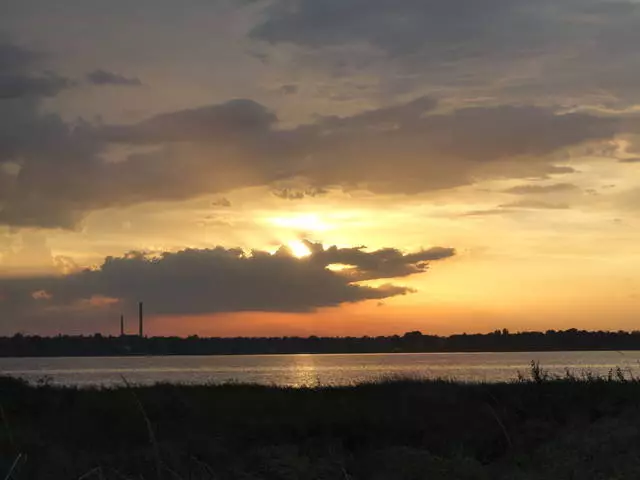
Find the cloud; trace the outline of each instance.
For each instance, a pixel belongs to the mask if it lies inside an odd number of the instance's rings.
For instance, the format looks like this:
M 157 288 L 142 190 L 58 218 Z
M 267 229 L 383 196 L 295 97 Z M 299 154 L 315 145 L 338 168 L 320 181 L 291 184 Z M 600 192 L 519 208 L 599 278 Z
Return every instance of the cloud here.
M 315 197 L 325 195 L 328 193 L 328 190 L 321 188 L 311 187 L 303 189 L 290 188 L 285 188 L 277 189 L 270 192 L 276 197 L 287 200 L 300 200 L 309 197 Z
M 619 159 L 619 162 L 624 163 L 640 163 L 640 157 L 633 157 L 631 158 L 625 158 Z
M 424 272 L 427 270 L 429 262 L 449 258 L 455 255 L 454 248 L 435 247 L 410 254 L 404 254 L 396 249 L 390 248 L 382 249 L 372 252 L 363 251 L 365 247 L 339 248 L 333 246 L 325 249 L 319 244 L 306 241 L 306 245 L 312 253 L 311 261 L 316 261 L 323 265 L 339 264 L 354 267 L 344 270 L 343 274 L 354 280 L 358 281 L 385 278 L 397 278 Z
M 37 70 L 39 63 L 45 56 L 41 54 L 7 42 L 0 44 L 0 101 L 11 99 L 52 97 L 64 90 L 73 86 L 74 82 L 67 78 L 50 71 L 41 72 Z
M 38 61 L 42 59 L 43 55 L 11 43 L 5 42 L 0 42 L 0 72 L 17 72 L 24 71 L 35 65 Z
M 483 107 L 460 109 L 445 113 L 432 112 L 429 100 L 419 99 L 399 106 L 379 109 L 348 117 L 320 119 L 316 124 L 301 127 L 288 133 L 289 147 L 296 149 L 287 155 L 297 160 L 294 166 L 297 175 L 308 178 L 314 185 L 327 186 L 363 187 L 377 193 L 415 193 L 470 184 L 481 178 L 542 176 L 556 172 L 553 154 L 571 146 L 612 137 L 618 128 L 616 119 L 574 114 L 558 114 L 552 110 L 534 107 Z
M 475 210 L 464 212 L 459 216 L 466 217 L 479 217 L 486 216 L 503 215 L 508 212 L 499 207 L 497 208 L 479 210 Z
M 222 197 L 218 199 L 211 202 L 212 207 L 213 206 L 222 207 L 231 207 L 232 205 L 230 200 L 225 197 Z
M 280 92 L 283 94 L 287 95 L 291 95 L 295 94 L 299 91 L 299 87 L 297 85 L 293 84 L 285 84 L 280 87 Z
M 106 310 L 116 304 L 118 308 L 133 307 L 137 301 L 143 300 L 149 313 L 179 315 L 250 311 L 307 312 L 320 308 L 375 299 L 379 300 L 413 292 L 409 288 L 388 284 L 372 288 L 355 281 L 401 277 L 426 272 L 428 263 L 454 256 L 453 249 L 436 247 L 428 250 L 406 254 L 391 248 L 368 252 L 360 248 L 324 248 L 319 244 L 308 242 L 312 254 L 304 258 L 295 258 L 285 246 L 273 254 L 255 250 L 249 255 L 239 249 L 191 249 L 151 256 L 135 251 L 122 257 L 107 257 L 100 267 L 57 276 L 28 277 L 0 279 L 0 312 L 13 314 L 16 318 L 51 315 L 64 315 L 65 311 L 88 305 L 103 305 Z M 333 263 L 349 264 L 354 268 L 341 272 L 326 268 Z
M 53 74 L 36 77 L 32 76 L 14 75 L 6 75 L 0 74 L 0 100 L 5 99 L 11 99 L 29 97 L 51 97 L 56 95 L 63 90 L 69 88 L 73 85 L 72 81 L 66 78 Z
M 405 0 L 401 1 L 381 0 L 275 0 L 264 10 L 263 20 L 251 31 L 251 38 L 275 45 L 285 44 L 297 46 L 300 52 L 296 62 L 312 57 L 322 66 L 334 60 L 336 71 L 345 71 L 345 63 L 355 71 L 375 67 L 385 82 L 393 82 L 393 77 L 385 75 L 391 64 L 399 85 L 414 77 L 416 88 L 426 85 L 462 91 L 473 89 L 540 102 L 547 98 L 575 97 L 581 95 L 613 101 L 628 98 L 639 98 L 635 81 L 640 70 L 640 60 L 634 55 L 632 46 L 640 42 L 640 32 L 636 27 L 640 19 L 640 4 L 631 1 L 567 0 L 540 0 L 534 5 L 524 0 L 489 0 L 481 2 L 470 0 Z M 355 48 L 361 54 L 353 55 Z
M 523 200 L 500 205 L 499 207 L 505 209 L 549 209 L 553 210 L 562 209 L 567 209 L 571 207 L 565 203 L 547 202 L 538 200 Z
M 133 77 L 128 77 L 101 69 L 98 69 L 86 74 L 86 78 L 88 82 L 94 85 L 105 86 L 103 85 L 126 86 L 134 87 L 143 85 L 140 79 Z
M 37 101 L 0 102 L 0 164 L 18 161 L 20 169 L 18 175 L 3 174 L 0 180 L 7 188 L 0 191 L 0 225 L 74 228 L 85 213 L 92 210 L 156 200 L 184 199 L 207 193 L 218 193 L 245 186 L 264 184 L 262 179 L 251 177 L 258 174 L 258 167 L 247 164 L 244 141 L 268 127 L 275 117 L 257 103 L 249 101 L 233 101 L 214 106 L 159 115 L 139 124 L 124 128 L 97 128 L 84 122 L 68 123 L 55 114 L 40 114 Z M 182 139 L 191 140 L 188 144 L 157 149 L 150 153 L 130 155 L 125 162 L 109 162 L 107 154 L 109 143 L 116 140 L 138 143 L 178 142 Z M 219 145 L 203 147 L 200 143 L 208 144 L 217 138 Z M 269 171 L 270 165 L 263 166 L 265 176 L 276 174 Z
M 268 132 L 271 126 L 277 122 L 277 117 L 264 106 L 254 101 L 247 99 L 236 99 L 220 104 L 157 115 L 135 125 L 105 127 L 100 133 L 107 141 L 123 143 L 152 143 L 197 141 L 206 142 L 239 140 L 243 137 Z
M 19 174 L 1 179 L 10 185 L 6 191 L 0 191 L 0 225 L 73 228 L 88 211 L 149 201 L 182 200 L 206 194 L 219 194 L 250 186 L 277 186 L 298 178 L 317 193 L 332 187 L 361 188 L 377 193 L 399 193 L 410 194 L 471 184 L 483 178 L 528 177 L 558 173 L 556 153 L 574 146 L 612 138 L 622 128 L 619 119 L 582 113 L 558 113 L 552 109 L 527 106 L 476 107 L 440 112 L 434 99 L 423 97 L 411 101 L 343 117 L 319 117 L 315 122 L 283 129 L 275 113 L 263 105 L 248 99 L 238 99 L 219 104 L 161 114 L 131 125 L 93 125 L 81 121 L 70 124 L 55 115 L 39 114 L 36 103 L 18 103 L 0 113 L 0 163 L 19 160 Z M 109 162 L 108 151 L 112 144 L 143 145 L 155 147 L 117 162 Z M 283 196 L 296 197 L 296 193 L 287 191 Z
M 544 185 L 521 185 L 510 188 L 504 191 L 508 193 L 519 195 L 541 194 L 556 193 L 574 192 L 580 189 L 576 185 L 569 183 L 556 183 L 558 184 Z
M 494 208 L 478 210 L 472 210 L 461 214 L 462 217 L 472 217 L 495 216 L 507 215 L 524 210 L 563 210 L 571 208 L 569 204 L 560 202 L 553 202 L 531 199 L 524 199 L 518 201 L 501 204 Z
M 4 187 L 0 192 L 0 224 L 15 226 L 32 226 L 73 228 L 85 211 L 80 202 L 94 203 L 93 198 L 99 194 L 96 180 L 103 167 L 100 155 L 103 145 L 90 138 L 81 124 L 70 125 L 54 114 L 42 114 L 39 110 L 39 102 L 35 99 L 22 99 L 0 101 L 0 165 L 16 166 L 15 172 L 2 174 L 0 181 Z M 80 180 L 84 175 L 85 183 Z
M 288 42 L 315 47 L 365 41 L 389 52 L 412 52 L 434 43 L 433 48 L 442 47 L 444 42 L 456 40 L 467 34 L 469 43 L 480 40 L 485 44 L 496 42 L 501 33 L 500 24 L 493 24 L 493 30 L 488 29 L 497 15 L 512 16 L 522 5 L 522 1 L 491 0 L 481 5 L 468 0 L 455 0 L 445 3 L 434 0 L 392 2 L 385 0 L 366 1 L 362 0 L 330 0 L 320 3 L 309 0 L 276 1 L 266 11 L 264 22 L 256 26 L 252 32 L 252 37 L 275 43 Z M 515 30 L 516 36 L 525 32 Z
M 159 115 L 135 125 L 105 127 L 100 133 L 107 141 L 125 143 L 195 142 L 220 144 L 240 140 L 245 147 L 258 147 L 262 156 L 291 157 L 304 170 L 305 165 L 321 168 L 347 166 L 358 160 L 354 155 L 367 156 L 366 163 L 387 164 L 392 172 L 402 170 L 397 162 L 426 163 L 446 163 L 442 160 L 427 161 L 429 156 L 446 156 L 458 161 L 487 162 L 522 156 L 544 156 L 562 148 L 580 144 L 584 142 L 611 138 L 619 128 L 617 119 L 578 113 L 560 114 L 548 108 L 506 106 L 465 108 L 442 114 L 431 113 L 436 105 L 433 99 L 424 97 L 399 105 L 376 109 L 346 117 L 321 117 L 317 122 L 286 130 L 276 129 L 279 119 L 265 107 L 251 100 L 240 99 L 213 106 Z M 306 158 L 312 161 L 299 162 Z

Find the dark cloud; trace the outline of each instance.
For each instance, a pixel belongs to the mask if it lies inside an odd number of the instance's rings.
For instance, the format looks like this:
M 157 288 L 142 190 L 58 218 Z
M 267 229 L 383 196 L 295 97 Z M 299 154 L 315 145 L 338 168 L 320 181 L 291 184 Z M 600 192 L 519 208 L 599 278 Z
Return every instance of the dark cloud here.
M 56 95 L 63 90 L 72 86 L 73 82 L 66 78 L 53 74 L 46 75 L 38 77 L 17 75 L 4 75 L 0 74 L 0 100 L 29 97 L 51 97 Z
M 400 106 L 373 111 L 345 118 L 325 118 L 312 125 L 300 128 L 289 134 L 299 152 L 294 158 L 303 160 L 295 164 L 297 174 L 308 178 L 317 185 L 362 186 L 378 193 L 412 193 L 471 184 L 479 178 L 531 176 L 555 173 L 555 168 L 551 163 L 551 154 L 569 146 L 612 137 L 618 127 L 615 119 L 576 114 L 557 115 L 553 110 L 533 107 L 493 107 L 461 109 L 448 113 L 432 113 L 423 99 Z
M 638 98 L 635 79 L 640 71 L 640 61 L 634 53 L 634 46 L 640 42 L 640 5 L 636 2 L 621 0 L 541 0 L 533 4 L 524 0 L 489 0 L 481 2 L 470 0 L 330 0 L 319 2 L 312 0 L 275 0 L 266 10 L 262 22 L 251 31 L 252 38 L 273 44 L 288 43 L 301 47 L 303 59 L 316 55 L 319 63 L 324 65 L 333 55 L 336 71 L 344 71 L 346 63 L 356 69 L 369 67 L 371 63 L 387 70 L 391 61 L 398 80 L 418 76 L 416 87 L 422 83 L 436 86 L 484 89 L 493 88 L 498 95 L 524 97 L 540 101 L 541 97 L 612 94 L 609 98 Z M 369 59 L 354 55 L 348 49 L 359 45 L 368 45 L 374 50 Z M 381 72 L 383 81 L 392 82 L 394 78 Z
M 365 252 L 364 247 L 340 248 L 333 246 L 325 249 L 319 244 L 306 241 L 306 245 L 312 253 L 310 260 L 318 262 L 322 265 L 336 264 L 354 267 L 350 269 L 346 269 L 342 273 L 355 281 L 370 280 L 384 278 L 397 278 L 427 271 L 429 262 L 448 258 L 454 256 L 456 251 L 452 248 L 435 247 L 410 254 L 404 254 L 397 249 L 389 248 L 379 250 L 372 252 Z
M 376 287 L 353 283 L 362 280 L 400 277 L 425 272 L 429 262 L 451 257 L 454 249 L 436 247 L 429 250 L 407 254 L 391 248 L 366 253 L 362 248 L 347 249 L 332 247 L 325 249 L 320 245 L 308 242 L 313 254 L 302 259 L 294 257 L 285 246 L 273 254 L 257 250 L 248 255 L 239 249 L 216 248 L 199 250 L 193 249 L 151 257 L 140 252 L 133 252 L 123 257 L 108 257 L 99 268 L 72 273 L 62 276 L 53 276 L 0 279 L 0 311 L 21 317 L 57 312 L 93 304 L 131 306 L 143 299 L 150 313 L 182 315 L 227 312 L 252 311 L 305 312 L 319 308 L 374 299 L 383 299 L 412 292 L 408 288 L 389 284 Z M 343 273 L 326 268 L 334 262 L 354 266 Z
M 436 109 L 438 102 L 433 98 L 427 96 L 423 96 L 402 104 L 364 111 L 355 115 L 346 117 L 332 116 L 321 117 L 316 125 L 324 134 L 336 133 L 342 130 L 352 130 L 360 128 L 384 131 L 389 129 L 393 129 L 404 126 L 408 126 L 421 119 L 428 113 Z
M 519 185 L 505 190 L 506 193 L 521 195 L 538 194 L 559 193 L 574 192 L 579 190 L 579 187 L 570 183 L 556 183 L 558 184 L 544 185 Z
M 275 114 L 257 102 L 241 98 L 217 105 L 157 115 L 136 124 L 96 126 L 80 122 L 69 124 L 54 115 L 39 115 L 36 104 L 19 103 L 0 111 L 0 162 L 19 161 L 19 174 L 1 179 L 10 186 L 0 193 L 0 224 L 72 228 L 87 211 L 159 200 L 181 200 L 204 194 L 221 194 L 237 188 L 266 185 L 276 187 L 298 178 L 309 184 L 279 193 L 286 197 L 298 197 L 297 191 L 319 194 L 329 187 L 364 188 L 377 193 L 415 193 L 470 184 L 482 178 L 527 177 L 557 173 L 555 153 L 573 146 L 612 138 L 621 128 L 617 118 L 578 113 L 560 113 L 541 107 L 477 107 L 438 113 L 433 99 L 419 98 L 404 104 L 381 108 L 346 117 L 320 117 L 316 122 L 288 129 L 282 128 Z M 154 150 L 130 155 L 125 161 L 108 162 L 108 147 L 113 143 L 156 146 Z
M 9 72 L 22 72 L 28 69 L 38 62 L 42 58 L 42 54 L 26 49 L 14 44 L 0 41 L 0 72 L 4 73 Z
M 236 99 L 221 104 L 185 110 L 158 115 L 135 125 L 106 127 L 101 133 L 103 137 L 112 142 L 128 143 L 152 143 L 198 141 L 206 142 L 236 140 L 249 135 L 258 135 L 268 131 L 273 124 L 277 122 L 277 117 L 264 106 L 254 101 L 246 99 Z
M 250 101 L 232 101 L 221 105 L 157 116 L 132 127 L 95 128 L 83 122 L 67 123 L 55 114 L 39 114 L 37 102 L 18 101 L 0 102 L 0 163 L 17 162 L 20 167 L 18 175 L 2 175 L 1 182 L 8 187 L 0 191 L 0 225 L 74 228 L 87 211 L 154 200 L 180 200 L 207 193 L 222 192 L 241 187 L 268 184 L 275 174 L 268 163 L 252 165 L 247 157 L 249 152 L 244 144 L 276 118 L 260 105 Z M 151 153 L 130 155 L 125 162 L 109 163 L 107 155 L 109 143 L 116 140 L 143 143 L 179 142 L 182 138 L 190 144 L 161 147 Z
M 140 79 L 133 77 L 128 77 L 101 69 L 97 69 L 87 74 L 86 78 L 88 82 L 94 85 L 104 86 L 106 85 L 135 87 L 143 85 Z
M 397 53 L 411 52 L 431 46 L 434 50 L 443 48 L 446 44 L 466 37 L 468 43 L 481 40 L 485 45 L 490 43 L 500 47 L 498 41 L 504 34 L 495 20 L 500 16 L 511 17 L 524 5 L 522 1 L 493 0 L 479 4 L 470 0 L 455 0 L 448 2 L 408 0 L 397 2 L 386 0 L 367 1 L 363 0 L 330 0 L 318 3 L 311 0 L 295 0 L 291 1 L 275 1 L 265 14 L 265 21 L 252 30 L 252 37 L 273 42 L 290 42 L 314 47 L 366 41 L 386 51 Z M 531 23 L 524 18 L 520 18 L 521 22 Z M 514 29 L 513 33 L 522 33 Z
M 45 55 L 26 49 L 17 45 L 6 43 L 0 43 L 0 101 L 11 99 L 50 97 L 54 96 L 64 90 L 73 86 L 74 82 L 67 78 L 50 71 L 39 71 L 38 67 Z
M 55 95 L 73 84 L 69 80 L 52 72 L 36 73 L 37 68 L 41 66 L 44 55 L 10 44 L 0 44 L 0 223 L 14 225 L 30 224 L 31 209 L 37 218 L 36 225 L 48 222 L 53 226 L 58 226 L 62 216 L 69 216 L 67 209 L 58 209 L 46 220 L 42 215 L 42 205 L 48 202 L 58 202 L 57 195 L 50 195 L 51 190 L 56 191 L 56 187 L 49 185 L 49 192 L 32 183 L 30 179 L 36 169 L 38 177 L 43 177 L 59 168 L 69 168 L 73 171 L 76 167 L 85 164 L 90 158 L 88 145 L 71 135 L 73 127 L 67 124 L 57 114 L 44 114 L 41 110 L 42 98 Z M 30 191 L 28 200 L 15 203 L 14 198 L 21 196 L 19 190 L 22 186 Z M 66 223 L 76 224 L 74 220 Z
M 4 175 L 2 182 L 6 188 L 0 190 L 0 224 L 16 226 L 33 226 L 73 228 L 86 210 L 101 196 L 97 179 L 104 170 L 103 162 L 99 155 L 103 147 L 102 143 L 92 140 L 83 124 L 68 124 L 55 114 L 41 114 L 38 109 L 39 105 L 35 100 L 21 99 L 0 102 L 0 164 L 18 166 L 16 174 Z M 81 206 L 85 201 L 86 207 Z

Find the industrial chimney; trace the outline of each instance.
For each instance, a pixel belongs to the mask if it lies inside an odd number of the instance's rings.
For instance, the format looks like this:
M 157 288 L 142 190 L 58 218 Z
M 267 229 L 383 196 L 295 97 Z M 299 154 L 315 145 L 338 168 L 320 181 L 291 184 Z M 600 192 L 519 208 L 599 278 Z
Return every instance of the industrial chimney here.
M 121 337 L 124 336 L 124 316 L 125 315 L 121 314 L 120 319 L 120 335 Z
M 143 302 L 139 302 L 139 336 L 142 337 L 144 336 L 143 323 Z

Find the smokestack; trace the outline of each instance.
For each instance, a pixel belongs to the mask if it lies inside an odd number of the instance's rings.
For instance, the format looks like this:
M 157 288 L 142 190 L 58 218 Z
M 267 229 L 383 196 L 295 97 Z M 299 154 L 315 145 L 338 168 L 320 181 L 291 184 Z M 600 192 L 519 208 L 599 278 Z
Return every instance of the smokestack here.
M 143 302 L 139 302 L 139 336 L 142 337 L 144 332 L 143 329 Z
M 120 335 L 123 336 L 124 336 L 124 316 L 125 315 L 121 314 L 120 319 Z

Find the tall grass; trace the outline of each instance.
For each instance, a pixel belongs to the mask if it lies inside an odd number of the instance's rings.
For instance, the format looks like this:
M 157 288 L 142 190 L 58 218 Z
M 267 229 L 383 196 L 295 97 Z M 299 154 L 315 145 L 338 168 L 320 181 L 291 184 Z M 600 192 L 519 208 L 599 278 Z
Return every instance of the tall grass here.
M 166 479 L 368 479 L 463 478 L 467 479 L 536 478 L 565 478 L 562 468 L 581 468 L 582 463 L 599 472 L 594 478 L 626 478 L 624 469 L 640 471 L 640 462 L 615 449 L 623 443 L 616 431 L 624 432 L 624 445 L 640 445 L 640 431 L 629 426 L 640 425 L 640 382 L 629 372 L 613 368 L 607 375 L 581 374 L 550 375 L 540 364 L 532 362 L 530 371 L 512 382 L 495 384 L 458 383 L 451 380 L 424 380 L 400 377 L 345 387 L 284 388 L 242 384 L 190 386 L 160 384 L 144 388 L 126 383 L 120 389 L 56 387 L 50 384 L 30 385 L 16 379 L 0 378 L 0 399 L 3 428 L 0 437 L 0 479 Z

